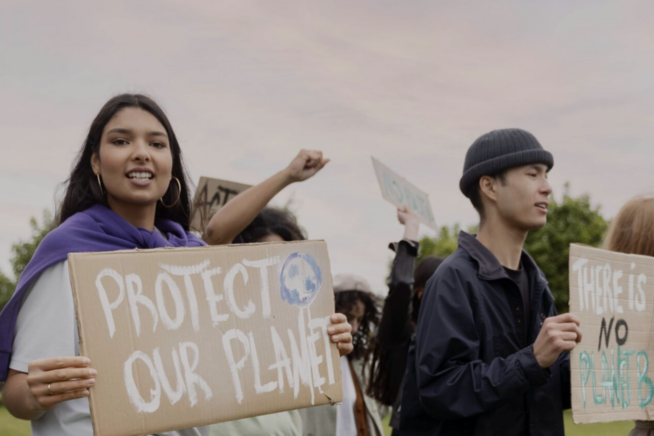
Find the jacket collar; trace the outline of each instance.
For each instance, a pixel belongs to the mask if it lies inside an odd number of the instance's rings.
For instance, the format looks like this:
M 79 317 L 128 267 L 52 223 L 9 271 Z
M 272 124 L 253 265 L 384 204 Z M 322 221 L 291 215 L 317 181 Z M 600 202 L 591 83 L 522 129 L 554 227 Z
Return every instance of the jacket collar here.
M 468 253 L 476 262 L 480 278 L 487 280 L 494 280 L 502 278 L 509 278 L 504 269 L 492 252 L 477 240 L 475 236 L 461 230 L 458 237 L 458 245 Z M 535 262 L 527 252 L 522 249 L 521 261 L 522 267 L 526 269 L 529 276 L 533 276 L 535 274 L 538 279 L 546 284 L 546 280 L 540 271 Z

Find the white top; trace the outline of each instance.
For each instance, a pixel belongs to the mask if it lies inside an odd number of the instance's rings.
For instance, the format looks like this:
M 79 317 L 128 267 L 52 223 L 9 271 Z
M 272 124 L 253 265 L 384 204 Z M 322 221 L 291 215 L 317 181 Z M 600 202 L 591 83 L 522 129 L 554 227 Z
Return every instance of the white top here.
M 288 411 L 251 417 L 238 420 L 214 424 L 210 426 L 210 436 L 259 436 L 263 435 L 270 436 L 302 436 L 303 422 L 298 410 Z
M 346 356 L 341 356 L 341 366 L 343 389 L 343 400 L 341 404 L 337 405 L 337 430 L 336 434 L 339 436 L 357 436 L 357 430 L 354 409 L 356 401 L 356 390 L 349 363 Z
M 63 261 L 45 270 L 26 291 L 17 320 L 10 368 L 27 374 L 29 362 L 38 359 L 79 355 L 78 333 L 67 261 Z M 88 398 L 82 398 L 63 402 L 37 420 L 31 420 L 32 436 L 84 435 L 93 436 Z M 167 436 L 209 436 L 209 427 L 198 427 L 190 429 L 161 433 Z

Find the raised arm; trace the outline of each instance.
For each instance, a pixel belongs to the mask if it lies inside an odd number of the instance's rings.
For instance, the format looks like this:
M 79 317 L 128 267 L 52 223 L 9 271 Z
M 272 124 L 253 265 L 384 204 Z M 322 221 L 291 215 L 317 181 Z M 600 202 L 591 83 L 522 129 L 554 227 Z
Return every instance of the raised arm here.
M 264 181 L 243 192 L 231 200 L 214 215 L 207 226 L 204 237 L 205 241 L 211 245 L 230 244 L 235 237 L 249 225 L 274 196 L 287 186 L 295 182 L 304 181 L 312 177 L 328 163 L 329 159 L 324 159 L 321 151 L 309 150 L 301 150 L 288 166 Z
M 403 239 L 393 246 L 396 253 L 388 282 L 389 292 L 385 300 L 382 316 L 376 335 L 377 342 L 383 349 L 392 350 L 399 343 L 411 335 L 410 313 L 413 282 L 413 273 L 415 261 L 418 251 L 417 241 L 420 222 L 418 216 L 406 208 L 397 211 L 398 221 L 404 225 Z
M 371 364 L 370 378 L 367 391 L 369 395 L 386 405 L 391 405 L 396 401 L 405 373 L 409 340 L 412 334 L 411 318 L 410 314 L 414 280 L 413 273 L 415 261 L 418 251 L 418 245 L 417 241 L 419 225 L 419 217 L 405 208 L 397 211 L 398 221 L 404 225 L 404 232 L 403 239 L 390 245 L 396 254 L 392 265 L 390 276 L 387 282 L 389 289 L 382 311 L 382 316 L 375 337 L 376 346 Z

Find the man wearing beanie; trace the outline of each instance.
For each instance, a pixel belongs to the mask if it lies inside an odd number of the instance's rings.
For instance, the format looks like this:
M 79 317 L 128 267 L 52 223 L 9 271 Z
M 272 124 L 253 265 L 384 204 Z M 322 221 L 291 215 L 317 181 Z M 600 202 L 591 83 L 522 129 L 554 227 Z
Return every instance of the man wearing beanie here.
M 480 216 L 479 234 L 475 236 L 461 231 L 458 240 L 459 247 L 439 268 L 427 284 L 421 307 L 415 339 L 409 352 L 400 423 L 402 435 L 547 436 L 564 435 L 562 410 L 570 407 L 570 373 L 568 352 L 581 340 L 578 318 L 572 314 L 557 315 L 553 299 L 544 276 L 532 258 L 522 249 L 528 232 L 546 225 L 548 200 L 551 188 L 546 176 L 553 165 L 553 158 L 531 133 L 518 129 L 504 129 L 490 132 L 477 139 L 468 150 L 459 186 L 463 194 L 470 199 Z

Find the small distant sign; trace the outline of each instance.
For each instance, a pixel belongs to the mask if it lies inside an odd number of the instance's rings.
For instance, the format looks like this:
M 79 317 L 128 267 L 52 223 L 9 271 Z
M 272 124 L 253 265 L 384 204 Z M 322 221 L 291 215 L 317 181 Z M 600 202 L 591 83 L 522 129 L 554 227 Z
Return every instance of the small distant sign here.
M 380 162 L 376 158 L 372 157 L 373 166 L 381 189 L 383 198 L 385 199 L 400 209 L 405 206 L 420 217 L 422 223 L 435 230 L 438 230 L 430 203 L 429 198 L 427 194 Z

